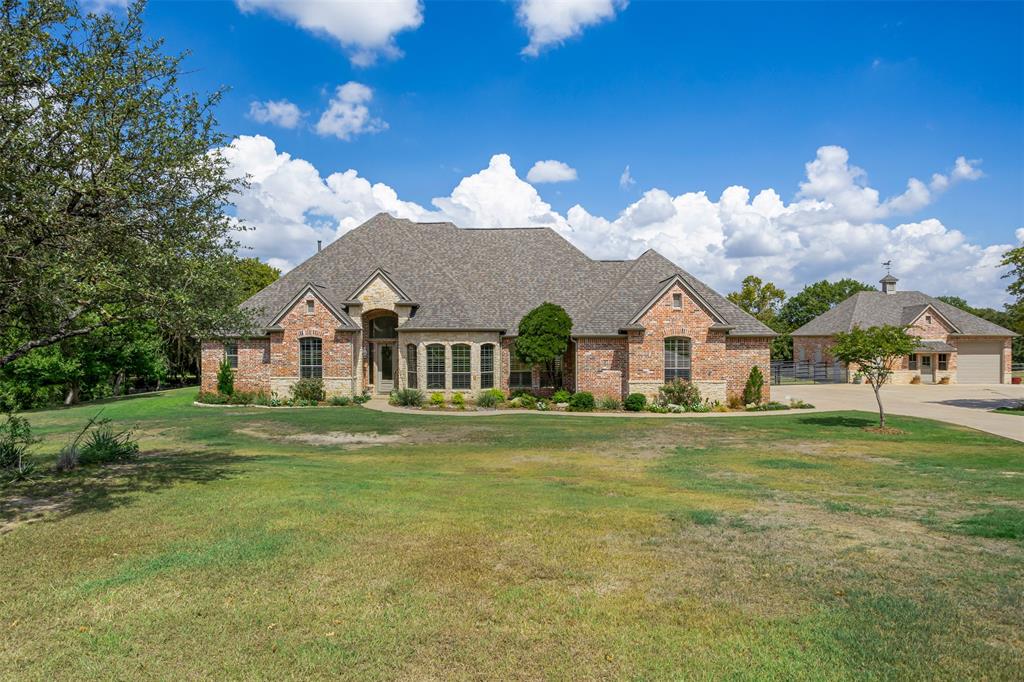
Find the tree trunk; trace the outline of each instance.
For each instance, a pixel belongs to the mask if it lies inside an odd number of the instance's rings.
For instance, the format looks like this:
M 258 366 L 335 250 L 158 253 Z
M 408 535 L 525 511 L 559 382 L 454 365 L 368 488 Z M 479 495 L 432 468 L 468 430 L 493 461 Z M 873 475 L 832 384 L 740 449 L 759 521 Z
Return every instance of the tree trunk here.
M 876 384 L 872 386 L 876 397 L 876 401 L 878 405 L 880 421 L 880 427 L 885 428 L 885 414 L 882 402 L 880 396 L 880 386 Z
M 77 381 L 69 386 L 68 392 L 65 398 L 64 403 L 65 406 L 69 406 L 77 403 L 79 399 L 79 387 Z
M 114 384 L 112 389 L 112 393 L 114 397 L 120 396 L 123 387 L 124 379 L 124 372 L 118 372 L 115 376 Z

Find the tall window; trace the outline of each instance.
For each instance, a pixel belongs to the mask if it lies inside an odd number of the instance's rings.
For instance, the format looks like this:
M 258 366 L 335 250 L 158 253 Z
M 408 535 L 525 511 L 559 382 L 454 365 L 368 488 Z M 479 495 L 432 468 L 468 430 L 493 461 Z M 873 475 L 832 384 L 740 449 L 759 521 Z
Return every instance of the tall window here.
M 445 389 L 445 349 L 443 345 L 437 344 L 432 344 L 427 346 L 427 389 Z
M 315 306 L 314 301 L 311 299 L 306 301 L 306 314 L 313 314 L 315 311 Z
M 226 342 L 224 345 L 224 350 L 225 356 L 229 364 L 232 369 L 237 369 L 238 365 L 238 346 L 237 342 Z
M 940 371 L 944 371 L 948 370 L 948 354 L 938 354 L 938 368 Z
M 513 347 L 510 352 L 510 375 L 509 384 L 510 388 L 532 388 L 532 366 L 522 362 L 518 359 Z
M 563 384 L 563 359 L 561 356 L 556 358 L 553 362 L 544 365 L 541 375 L 541 387 L 546 388 L 561 388 Z
M 408 344 L 406 351 L 407 375 L 407 388 L 417 388 L 418 382 L 417 359 L 417 348 L 415 344 Z
M 917 361 L 917 357 L 914 353 L 908 356 L 908 370 L 917 370 L 918 366 Z
M 397 319 L 391 316 L 384 316 L 373 319 L 370 323 L 370 338 L 379 339 L 391 339 L 397 337 L 396 327 L 397 325 Z
M 471 388 L 471 350 L 469 345 L 463 344 L 452 345 L 452 389 L 467 389 Z
M 682 309 L 682 293 L 674 293 L 672 297 L 672 305 L 674 309 Z
M 306 337 L 299 339 L 300 350 L 299 359 L 300 378 L 322 378 L 322 339 L 314 337 Z
M 494 344 L 483 344 L 480 349 L 480 355 L 481 389 L 494 388 Z
M 664 378 L 666 383 L 677 379 L 687 381 L 691 379 L 691 344 L 689 339 L 685 338 L 665 338 L 664 365 L 665 369 Z

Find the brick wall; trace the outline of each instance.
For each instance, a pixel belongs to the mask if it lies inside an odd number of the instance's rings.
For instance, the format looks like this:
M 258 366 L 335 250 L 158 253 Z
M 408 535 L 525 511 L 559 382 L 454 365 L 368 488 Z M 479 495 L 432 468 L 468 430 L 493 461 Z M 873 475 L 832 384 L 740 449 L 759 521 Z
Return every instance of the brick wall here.
M 319 299 L 311 296 L 302 298 L 278 323 L 285 331 L 272 333 L 270 337 L 271 356 L 270 385 L 272 391 L 283 397 L 287 397 L 292 384 L 299 379 L 299 339 L 303 337 L 319 337 L 322 341 L 323 380 L 328 395 L 353 395 L 355 383 L 353 372 L 357 333 L 349 331 L 336 331 L 339 321 Z M 313 313 L 307 313 L 307 300 L 313 300 Z
M 644 327 L 644 331 L 630 331 L 628 338 L 628 392 L 641 392 L 653 398 L 664 381 L 664 339 L 671 337 L 687 337 L 691 343 L 691 380 L 703 388 L 702 393 L 712 400 L 723 400 L 729 395 L 742 393 L 750 369 L 755 365 L 760 366 L 766 380 L 764 395 L 767 399 L 770 394 L 770 337 L 735 337 L 709 329 L 717 321 L 683 287 L 676 285 L 664 294 L 637 322 Z M 681 294 L 681 308 L 674 307 L 674 294 Z M 721 384 L 724 380 L 724 394 Z
M 626 338 L 609 338 L 586 337 L 577 339 L 576 362 L 577 390 L 591 392 L 596 396 L 621 398 L 628 393 L 629 347 Z
M 270 391 L 270 344 L 268 339 L 262 338 L 253 339 L 234 339 L 238 346 L 238 366 L 235 372 L 235 389 L 247 391 Z M 215 392 L 217 388 L 217 374 L 224 355 L 224 342 L 219 340 L 207 340 L 201 344 L 201 390 Z

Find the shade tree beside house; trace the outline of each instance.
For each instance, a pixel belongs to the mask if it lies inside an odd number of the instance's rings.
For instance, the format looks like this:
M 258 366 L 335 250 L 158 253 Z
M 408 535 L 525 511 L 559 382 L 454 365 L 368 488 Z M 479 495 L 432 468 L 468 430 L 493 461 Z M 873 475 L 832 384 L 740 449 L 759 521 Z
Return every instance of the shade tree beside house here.
M 593 261 L 550 228 L 463 229 L 450 223 L 417 223 L 380 214 L 346 234 L 244 302 L 240 308 L 256 320 L 256 333 L 226 333 L 203 341 L 202 380 L 204 390 L 216 389 L 216 367 L 226 356 L 235 368 L 235 390 L 259 390 L 287 395 L 289 387 L 303 377 L 322 378 L 328 395 L 383 394 L 402 387 L 447 394 L 470 393 L 493 387 L 546 394 L 561 388 L 621 399 L 633 392 L 655 397 L 660 386 L 675 379 L 695 382 L 704 398 L 722 402 L 742 394 L 752 366 L 768 376 L 773 330 L 652 249 L 633 260 Z M 571 321 L 566 350 L 551 363 L 526 362 L 514 350 L 521 320 L 545 301 L 562 308 Z

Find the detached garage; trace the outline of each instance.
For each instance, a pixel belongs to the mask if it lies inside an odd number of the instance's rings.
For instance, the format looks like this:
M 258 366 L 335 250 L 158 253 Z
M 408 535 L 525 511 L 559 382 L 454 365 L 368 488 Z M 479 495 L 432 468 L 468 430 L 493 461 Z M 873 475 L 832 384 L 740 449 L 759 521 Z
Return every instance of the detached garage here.
M 958 343 L 957 364 L 957 382 L 964 384 L 997 384 L 1001 382 L 1002 376 L 1003 341 L 972 341 L 963 339 Z

